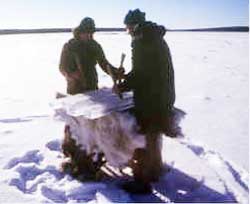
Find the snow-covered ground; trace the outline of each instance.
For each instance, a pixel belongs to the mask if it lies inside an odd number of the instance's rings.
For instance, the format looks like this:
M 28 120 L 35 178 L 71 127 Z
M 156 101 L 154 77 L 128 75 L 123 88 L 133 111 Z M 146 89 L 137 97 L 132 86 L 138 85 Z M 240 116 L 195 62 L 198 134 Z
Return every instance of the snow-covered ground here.
M 93 203 L 118 202 L 220 202 L 231 201 L 248 202 L 249 152 L 248 125 L 248 86 L 249 46 L 248 33 L 198 33 L 173 32 L 167 33 L 166 38 L 171 50 L 175 69 L 176 81 L 177 107 L 186 113 L 185 118 L 180 122 L 185 138 L 177 140 L 164 137 L 162 154 L 165 162 L 170 167 L 170 171 L 163 176 L 160 182 L 154 184 L 154 194 L 145 196 L 137 196 L 128 194 L 119 188 L 116 181 L 105 181 L 97 183 L 81 183 L 59 172 L 58 168 L 62 158 L 60 144 L 63 134 L 64 123 L 52 119 L 53 113 L 49 104 L 54 99 L 56 91 L 65 92 L 65 81 L 58 71 L 58 64 L 62 46 L 72 36 L 69 34 L 0 35 L 0 65 L 1 69 L 0 82 L 0 203 L 23 202 L 89 202 Z M 119 66 L 121 53 L 126 53 L 125 66 L 127 71 L 131 69 L 130 37 L 123 33 L 97 33 L 96 38 L 102 45 L 107 57 L 115 66 Z M 112 81 L 99 69 L 99 83 L 100 87 L 112 85 Z

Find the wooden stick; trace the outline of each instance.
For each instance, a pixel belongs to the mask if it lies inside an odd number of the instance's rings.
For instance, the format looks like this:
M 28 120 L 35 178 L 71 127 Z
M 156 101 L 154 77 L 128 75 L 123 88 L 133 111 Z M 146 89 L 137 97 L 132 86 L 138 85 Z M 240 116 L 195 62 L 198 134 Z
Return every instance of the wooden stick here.
M 122 53 L 121 58 L 120 67 L 118 68 L 123 68 L 123 64 L 126 56 L 124 53 Z M 118 85 L 119 84 L 122 82 L 120 78 L 118 81 Z
M 123 53 L 122 52 L 121 58 L 120 67 L 123 67 L 123 65 L 126 55 Z

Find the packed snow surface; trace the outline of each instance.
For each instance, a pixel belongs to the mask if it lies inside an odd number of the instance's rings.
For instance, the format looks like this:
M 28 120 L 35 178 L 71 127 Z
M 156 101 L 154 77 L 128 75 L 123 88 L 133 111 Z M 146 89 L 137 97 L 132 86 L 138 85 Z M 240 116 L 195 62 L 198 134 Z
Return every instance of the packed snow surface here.
M 119 185 L 121 180 L 109 179 L 99 182 L 90 182 L 82 183 L 59 171 L 59 167 L 63 157 L 61 150 L 61 144 L 63 136 L 64 123 L 53 119 L 53 111 L 49 104 L 54 101 L 56 92 L 65 92 L 65 81 L 58 71 L 58 63 L 63 44 L 70 38 L 72 34 L 46 34 L 4 35 L 0 36 L 1 73 L 0 78 L 0 138 L 0 203 L 10 203 L 61 202 L 68 203 L 81 202 L 98 203 L 121 202 L 235 202 L 248 203 L 249 177 L 248 159 L 249 155 L 248 130 L 248 81 L 249 47 L 248 33 L 213 33 L 171 32 L 166 34 L 166 39 L 171 49 L 175 71 L 176 91 L 177 98 L 175 106 L 184 112 L 180 125 L 185 138 L 173 139 L 163 136 L 163 146 L 162 153 L 165 165 L 168 169 L 159 182 L 153 184 L 153 193 L 149 195 L 132 195 L 122 190 Z M 118 67 L 122 51 L 126 54 L 124 66 L 127 72 L 131 69 L 131 58 L 130 37 L 124 33 L 97 33 L 95 37 L 103 47 L 107 58 L 114 65 Z M 100 87 L 112 87 L 112 80 L 98 68 Z

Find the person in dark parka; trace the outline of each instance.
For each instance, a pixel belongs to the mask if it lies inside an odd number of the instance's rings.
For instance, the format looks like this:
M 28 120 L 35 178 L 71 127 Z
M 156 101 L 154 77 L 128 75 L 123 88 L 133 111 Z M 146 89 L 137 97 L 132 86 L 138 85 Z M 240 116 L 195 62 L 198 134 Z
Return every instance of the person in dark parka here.
M 174 72 L 169 48 L 163 37 L 166 31 L 164 27 L 151 22 L 145 22 L 145 23 L 137 25 L 134 32 L 134 39 L 132 43 L 132 71 L 126 76 L 126 86 L 134 91 L 135 112 L 139 123 L 143 130 L 150 131 L 164 132 L 166 125 L 166 119 L 171 113 L 175 100 Z
M 137 121 L 140 127 L 140 131 L 146 134 L 146 149 L 135 151 L 134 162 L 132 166 L 136 183 L 128 186 L 129 191 L 134 188 L 138 192 L 145 192 L 149 190 L 149 182 L 158 180 L 162 169 L 161 146 L 161 141 L 160 134 L 164 132 L 168 129 L 169 120 L 175 100 L 174 71 L 169 47 L 163 37 L 164 37 L 166 30 L 163 26 L 160 26 L 155 23 L 149 21 L 145 21 L 145 14 L 138 9 L 133 11 L 129 11 L 125 18 L 124 22 L 127 28 L 129 33 L 132 37 L 132 71 L 125 76 L 125 81 L 119 85 L 120 91 L 125 91 L 132 90 L 134 94 L 134 100 L 135 106 L 134 110 Z M 138 183 L 143 185 L 137 185 Z

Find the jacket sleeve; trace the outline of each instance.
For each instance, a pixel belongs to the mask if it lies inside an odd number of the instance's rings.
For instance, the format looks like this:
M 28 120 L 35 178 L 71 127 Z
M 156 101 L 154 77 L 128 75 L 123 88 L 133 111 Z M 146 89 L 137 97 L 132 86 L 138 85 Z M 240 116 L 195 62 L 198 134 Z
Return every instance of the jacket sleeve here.
M 122 84 L 123 89 L 126 89 L 124 90 L 129 91 L 133 89 L 135 85 L 134 86 L 135 77 L 133 69 L 132 71 L 131 71 L 127 74 L 126 74 L 124 82 Z
M 114 73 L 116 69 L 112 64 L 110 64 L 106 58 L 103 50 L 100 44 L 97 43 L 96 50 L 96 52 L 97 62 L 102 69 L 105 73 L 109 74 L 109 72 L 107 68 L 109 66 Z

